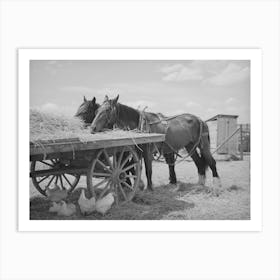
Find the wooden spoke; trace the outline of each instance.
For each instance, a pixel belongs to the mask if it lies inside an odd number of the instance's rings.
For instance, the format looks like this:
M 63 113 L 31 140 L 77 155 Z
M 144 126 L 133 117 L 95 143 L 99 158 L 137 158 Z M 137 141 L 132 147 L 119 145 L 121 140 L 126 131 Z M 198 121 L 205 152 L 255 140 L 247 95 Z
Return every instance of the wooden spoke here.
M 92 195 L 98 198 L 102 198 L 107 192 L 112 191 L 115 198 L 115 202 L 118 206 L 119 203 L 124 203 L 132 199 L 137 189 L 141 175 L 141 171 L 139 158 L 133 147 L 129 146 L 111 148 L 109 153 L 107 149 L 100 150 L 92 160 L 92 162 L 88 169 L 87 176 L 87 186 Z M 93 178 L 98 178 L 101 178 L 97 181 Z
M 117 160 L 116 155 L 116 151 L 114 148 L 113 155 L 113 168 L 117 168 Z
M 93 172 L 92 175 L 94 176 L 107 177 L 111 177 L 111 174 L 109 173 L 103 173 L 97 172 Z
M 112 170 L 113 170 L 112 162 L 111 162 L 108 154 L 106 149 L 104 149 L 103 151 L 103 155 L 104 154 L 108 164 L 109 164 Z
M 120 183 L 123 184 L 127 187 L 132 190 L 133 190 L 135 189 L 126 182 L 124 181 Z
M 60 183 L 63 190 L 65 190 L 65 188 L 63 184 L 62 176 L 60 175 L 59 174 Z
M 68 173 L 66 174 L 72 176 L 76 178 L 78 176 L 76 174 Z
M 121 165 L 121 161 L 124 153 L 124 149 L 123 147 L 119 156 L 118 162 L 117 163 L 117 167 L 120 167 Z
M 104 195 L 108 189 L 108 185 L 109 186 L 111 182 L 109 180 L 106 185 L 102 191 L 99 196 L 99 199 L 101 199 Z
M 51 167 L 54 167 L 54 165 L 53 165 L 42 160 L 43 161 L 39 161 L 42 163 Z
M 96 188 L 97 188 L 105 182 L 109 180 L 109 178 L 106 178 L 104 179 L 100 182 L 93 186 Z
M 49 176 L 44 176 L 40 181 L 39 179 L 38 184 L 42 182 L 50 176 L 48 175 Z
M 72 188 L 72 184 L 71 183 L 66 176 L 67 175 L 62 174 L 63 177 Z
M 129 154 L 128 154 L 124 161 L 122 163 L 120 167 L 122 169 L 125 165 L 129 159 L 131 155 Z
M 132 168 L 137 166 L 137 163 L 133 163 L 135 164 L 130 165 L 123 169 L 122 168 L 122 172 L 124 172 L 128 170 L 132 169 Z
M 67 165 L 61 162 L 57 159 L 52 159 L 50 160 L 32 161 L 31 166 L 31 176 L 34 187 L 43 195 L 46 196 L 46 190 L 54 181 L 57 185 L 59 180 L 59 187 L 62 189 L 67 189 L 68 193 L 72 192 L 78 183 L 80 178 L 80 174 L 65 173 L 64 168 L 65 169 Z M 54 166 L 59 162 L 61 166 L 61 172 L 60 174 Z M 36 172 L 42 172 L 43 172 L 41 176 L 36 175 Z M 66 174 L 75 178 L 71 179 L 67 177 L 66 178 Z M 47 171 L 45 175 L 44 171 Z
M 127 200 L 127 196 L 121 185 L 121 183 L 119 183 L 118 186 L 121 191 L 122 194 L 125 200 Z
M 101 165 L 102 167 L 110 172 L 111 172 L 111 169 L 102 162 L 101 160 L 97 159 L 97 163 Z
M 54 174 L 51 179 L 48 183 L 46 187 L 47 189 L 49 187 L 53 180 L 56 176 Z

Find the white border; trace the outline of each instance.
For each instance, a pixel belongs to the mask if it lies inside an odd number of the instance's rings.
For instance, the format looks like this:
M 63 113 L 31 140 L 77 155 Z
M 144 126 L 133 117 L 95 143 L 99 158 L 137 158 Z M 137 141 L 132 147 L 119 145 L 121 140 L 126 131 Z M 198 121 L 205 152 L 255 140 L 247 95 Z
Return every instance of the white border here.
M 18 207 L 18 230 L 21 231 L 260 231 L 262 227 L 262 205 L 261 201 L 262 185 L 262 160 L 261 156 L 262 146 L 262 94 L 261 49 L 20 49 L 18 52 L 18 76 L 19 82 L 18 86 L 19 106 L 18 122 L 19 134 L 18 144 L 19 158 L 19 174 L 18 179 L 21 185 L 18 189 L 19 204 Z M 251 156 L 251 197 L 251 220 L 207 221 L 194 220 L 178 221 L 109 221 L 81 220 L 45 221 L 29 220 L 29 148 L 29 105 L 29 61 L 38 59 L 44 60 L 205 60 L 251 60 L 251 66 Z

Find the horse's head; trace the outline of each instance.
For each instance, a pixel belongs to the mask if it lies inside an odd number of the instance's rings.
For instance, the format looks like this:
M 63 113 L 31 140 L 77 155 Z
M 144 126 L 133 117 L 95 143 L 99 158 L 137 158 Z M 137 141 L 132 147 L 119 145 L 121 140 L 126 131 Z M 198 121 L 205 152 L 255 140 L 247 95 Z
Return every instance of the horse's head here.
M 96 115 L 91 125 L 91 133 L 94 133 L 99 132 L 107 128 L 112 128 L 115 123 L 116 123 L 117 119 L 117 105 L 116 107 L 119 98 L 119 94 L 116 98 L 110 100 L 106 94 L 103 104 L 97 109 Z
M 76 117 L 80 118 L 85 124 L 91 124 L 96 114 L 96 112 L 100 105 L 96 103 L 96 99 L 95 96 L 92 100 L 88 100 L 84 97 L 83 103 L 80 105 L 75 116 Z

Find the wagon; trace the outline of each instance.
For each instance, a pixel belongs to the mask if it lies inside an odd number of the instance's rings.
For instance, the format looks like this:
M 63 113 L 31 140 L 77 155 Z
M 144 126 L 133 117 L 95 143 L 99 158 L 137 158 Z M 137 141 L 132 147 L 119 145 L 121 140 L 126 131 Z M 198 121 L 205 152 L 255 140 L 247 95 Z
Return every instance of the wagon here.
M 66 189 L 70 193 L 73 191 L 81 179 L 93 196 L 101 198 L 110 192 L 114 193 L 117 203 L 128 201 L 132 199 L 139 185 L 141 174 L 141 159 L 140 152 L 144 145 L 149 145 L 153 143 L 163 142 L 166 137 L 162 134 L 157 134 L 128 131 L 117 132 L 111 131 L 89 135 L 85 141 L 78 138 L 71 138 L 30 142 L 30 177 L 35 187 L 42 195 L 46 196 L 46 190 L 51 184 L 55 184 L 62 189 Z M 82 180 L 82 176 L 85 176 Z

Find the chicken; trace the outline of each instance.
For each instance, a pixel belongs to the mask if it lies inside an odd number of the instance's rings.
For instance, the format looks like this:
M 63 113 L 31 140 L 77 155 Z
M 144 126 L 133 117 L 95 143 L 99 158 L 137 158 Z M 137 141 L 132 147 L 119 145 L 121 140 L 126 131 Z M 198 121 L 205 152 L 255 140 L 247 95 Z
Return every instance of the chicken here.
M 114 202 L 114 197 L 112 193 L 109 193 L 104 197 L 96 202 L 95 209 L 96 211 L 104 215 L 111 207 Z
M 71 203 L 67 204 L 65 201 L 61 201 L 61 205 L 59 211 L 56 213 L 60 216 L 70 216 L 74 214 L 75 212 L 76 214 L 76 207 L 75 205 Z
M 56 183 L 54 188 L 51 188 L 47 187 L 46 190 L 46 194 L 50 201 L 51 200 L 53 202 L 58 202 L 65 199 L 68 195 L 68 194 L 67 190 L 61 190 L 57 184 Z
M 49 208 L 49 212 L 57 213 L 60 209 L 61 208 L 61 204 L 56 202 L 52 202 L 52 206 Z
M 96 200 L 95 197 L 91 197 L 90 199 L 86 198 L 85 194 L 85 190 L 83 189 L 82 188 L 80 196 L 78 200 L 78 203 L 82 214 L 84 215 L 92 213 L 95 209 Z

